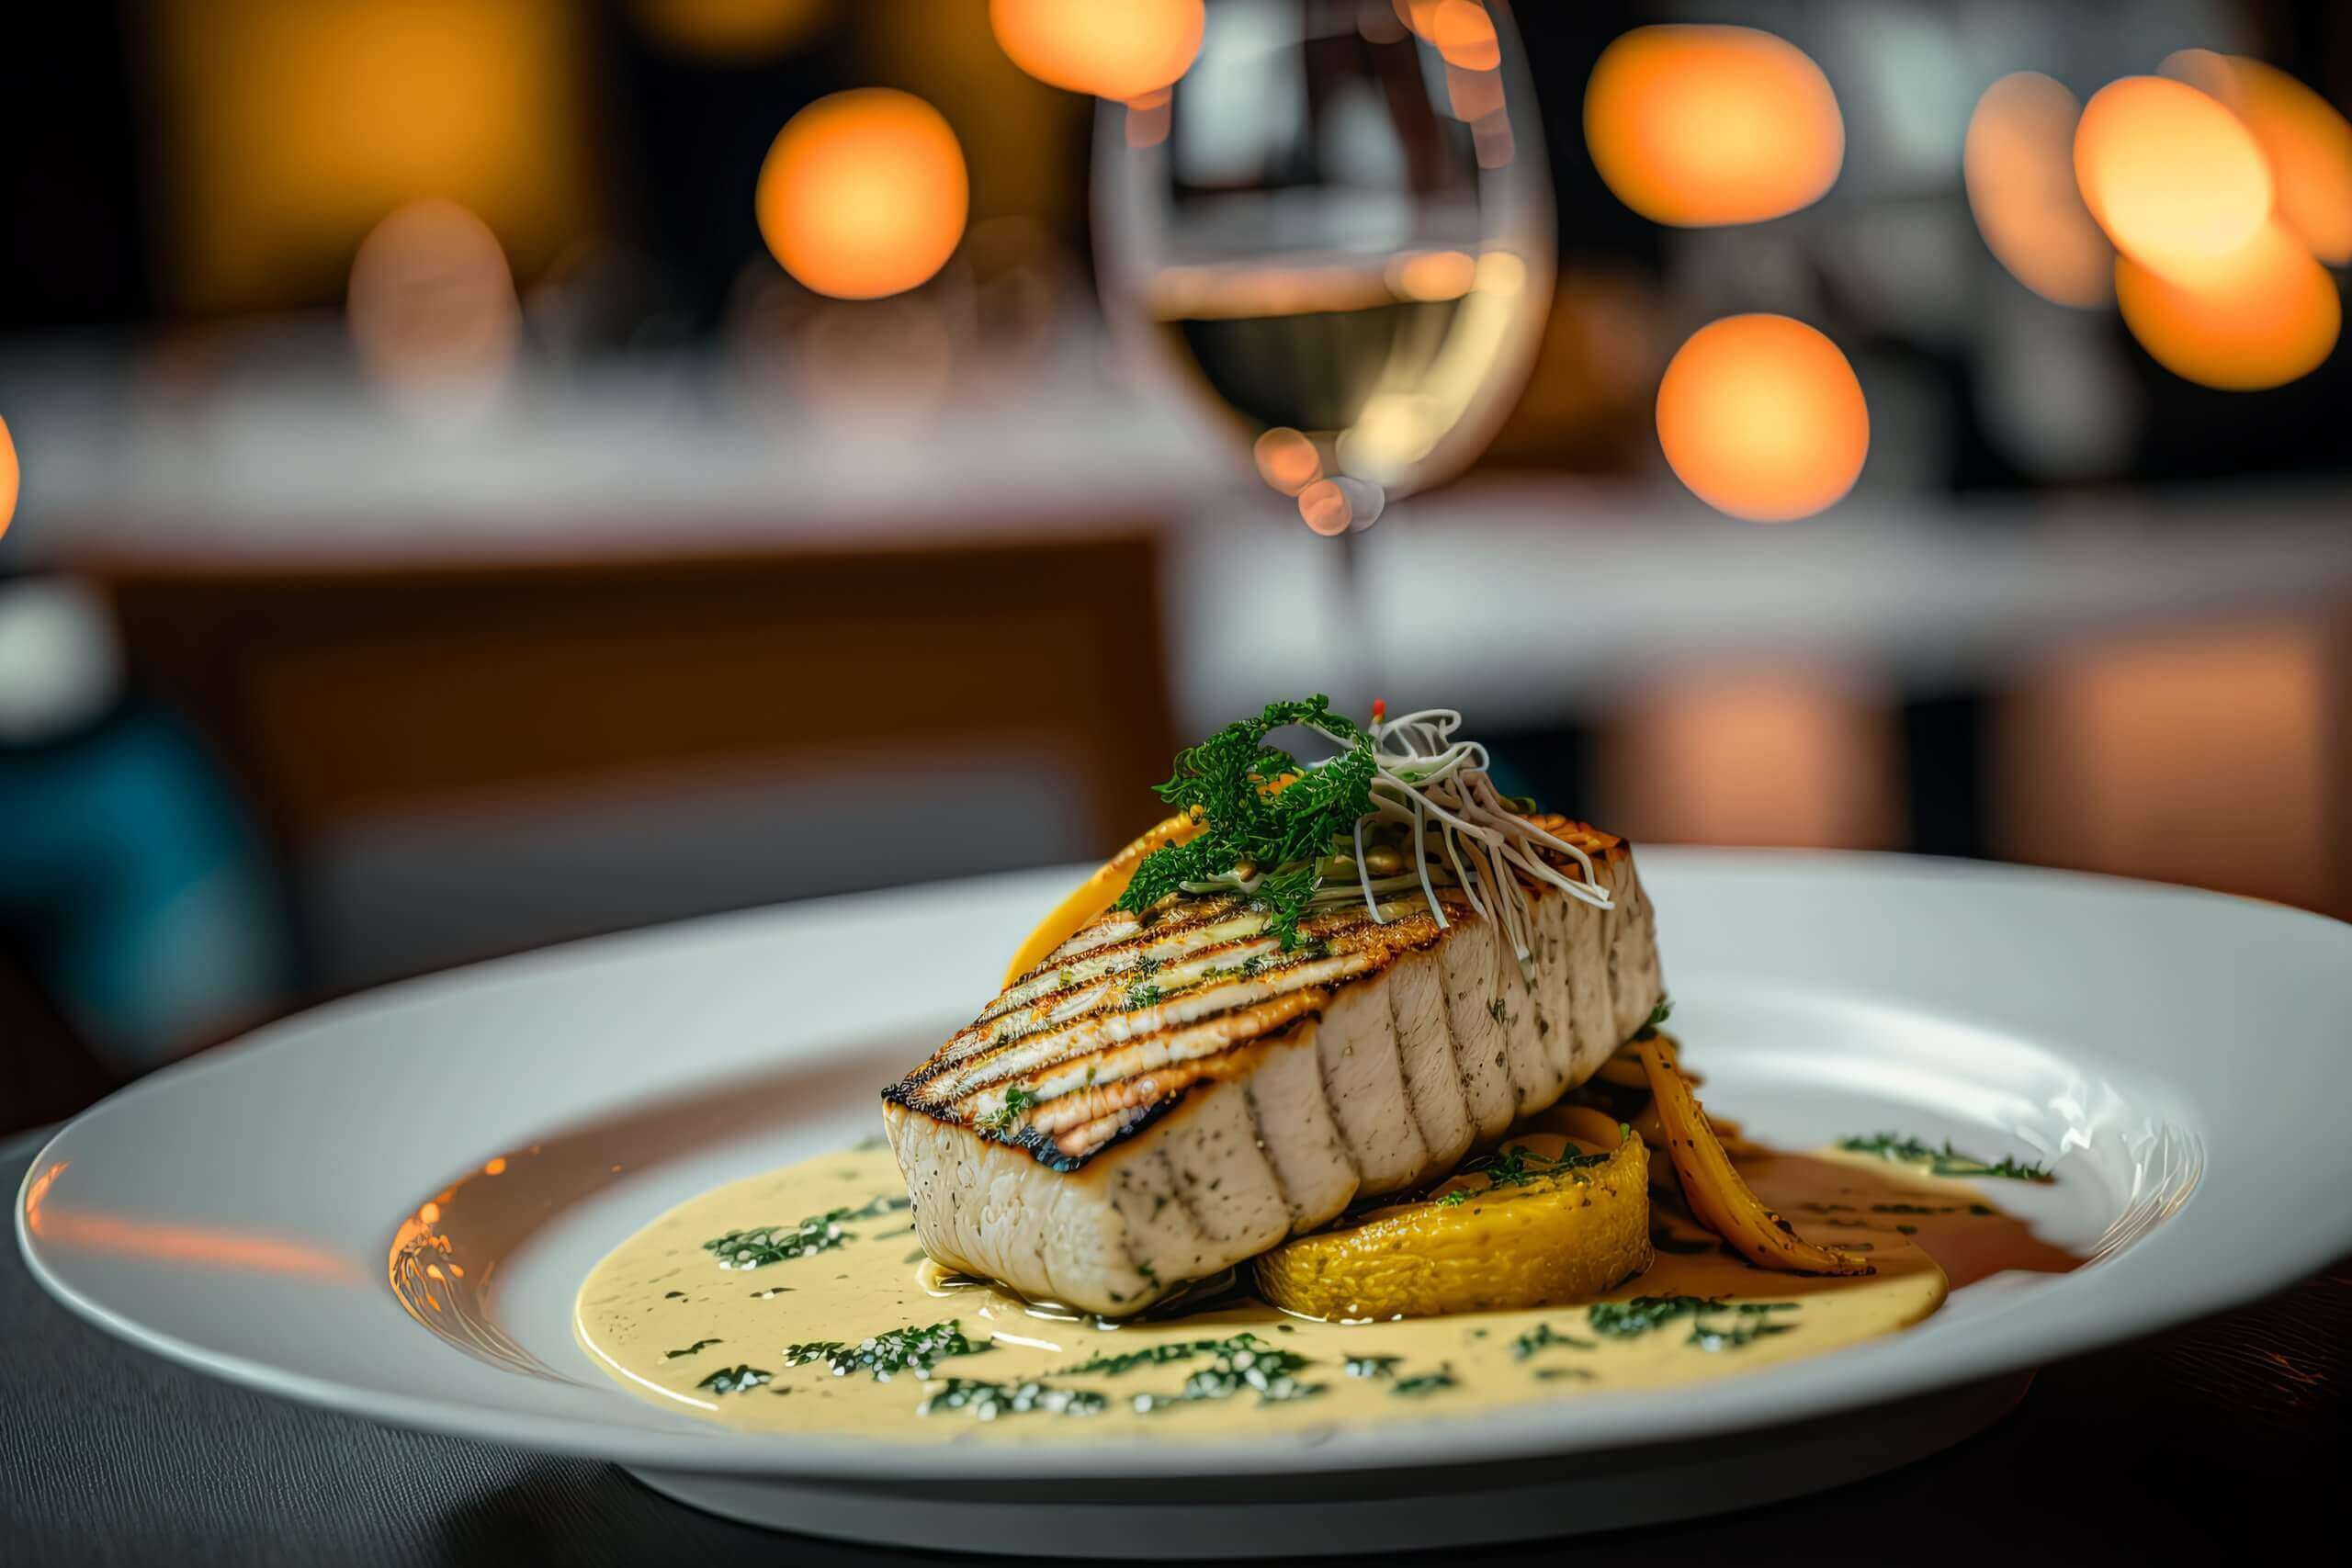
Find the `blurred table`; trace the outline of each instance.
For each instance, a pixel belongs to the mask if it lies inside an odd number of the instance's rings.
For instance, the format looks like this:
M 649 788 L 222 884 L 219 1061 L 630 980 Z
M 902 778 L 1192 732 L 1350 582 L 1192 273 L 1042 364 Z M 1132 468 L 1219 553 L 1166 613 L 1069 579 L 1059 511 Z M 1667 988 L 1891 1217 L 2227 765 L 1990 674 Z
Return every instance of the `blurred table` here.
M 403 1568 L 531 1563 L 854 1564 L 928 1559 L 764 1532 L 698 1514 L 654 1495 L 613 1466 L 388 1428 L 213 1382 L 132 1349 L 74 1319 L 39 1290 L 12 1245 L 0 1260 L 0 1527 L 11 1562 L 361 1565 Z M 2266 1545 L 2321 1538 L 2340 1520 L 2347 1448 L 2344 1381 L 2352 1333 L 2352 1258 L 2277 1297 L 2186 1328 L 2058 1365 L 2041 1374 L 2019 1409 L 1980 1436 L 1921 1463 L 1826 1494 L 1719 1518 L 1612 1534 L 1398 1560 L 1502 1565 L 1610 1557 L 1658 1565 L 1782 1559 L 1810 1562 L 2174 1561 L 2208 1552 L 2256 1557 Z M 46 1134 L 0 1144 L 0 1168 L 13 1176 Z

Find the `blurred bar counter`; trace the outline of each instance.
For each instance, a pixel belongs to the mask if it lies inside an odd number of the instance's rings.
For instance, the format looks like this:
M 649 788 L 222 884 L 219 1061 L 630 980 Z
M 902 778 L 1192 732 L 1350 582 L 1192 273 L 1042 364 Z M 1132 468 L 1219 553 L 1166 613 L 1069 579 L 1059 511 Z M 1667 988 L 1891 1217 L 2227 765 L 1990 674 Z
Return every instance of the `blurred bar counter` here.
M 2352 489 L 2143 491 L 1967 502 L 1863 489 L 1830 516 L 1776 528 L 1727 522 L 1662 485 L 1497 472 L 1399 504 L 1346 549 L 1305 530 L 1287 501 L 1235 479 L 1226 445 L 1088 367 L 936 409 L 923 421 L 752 418 L 676 379 L 573 378 L 560 406 L 528 388 L 478 419 L 394 418 L 358 391 L 264 394 L 118 423 L 64 420 L 26 468 L 46 564 L 96 581 L 115 605 L 134 680 L 197 718 L 254 799 L 284 858 L 318 986 L 335 989 L 547 940 L 782 897 L 1098 854 L 1149 818 L 1171 743 L 1294 691 L 1461 707 L 1527 785 L 1643 839 L 1928 849 L 2158 876 L 2351 913 Z

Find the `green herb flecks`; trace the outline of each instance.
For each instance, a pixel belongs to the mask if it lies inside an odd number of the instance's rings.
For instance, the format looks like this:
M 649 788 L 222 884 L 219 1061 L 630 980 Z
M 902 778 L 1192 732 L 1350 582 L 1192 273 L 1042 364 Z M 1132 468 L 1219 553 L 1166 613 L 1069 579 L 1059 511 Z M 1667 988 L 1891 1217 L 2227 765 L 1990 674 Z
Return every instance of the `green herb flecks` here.
M 787 1366 L 796 1367 L 824 1360 L 836 1378 L 864 1371 L 878 1382 L 887 1382 L 901 1371 L 927 1380 L 939 1363 L 946 1359 L 981 1354 L 993 1348 L 989 1342 L 971 1340 L 961 1333 L 959 1321 L 952 1320 L 924 1327 L 911 1325 L 870 1337 L 855 1344 L 835 1341 L 808 1342 L 788 1346 L 784 1352 Z
M 1536 1326 L 1516 1337 L 1511 1344 L 1511 1354 L 1515 1359 L 1525 1360 L 1546 1348 L 1555 1347 L 1582 1350 L 1596 1348 L 1596 1342 L 1577 1338 L 1556 1330 L 1549 1323 L 1539 1323 Z
M 1163 846 L 1144 858 L 1116 907 L 1137 914 L 1186 884 L 1219 875 L 1245 860 L 1270 870 L 1253 894 L 1270 911 L 1269 930 L 1286 951 L 1299 943 L 1298 920 L 1317 884 L 1316 861 L 1369 809 L 1376 765 L 1371 738 L 1351 720 L 1332 712 L 1328 696 L 1317 695 L 1305 700 L 1272 703 L 1256 718 L 1239 721 L 1177 754 L 1172 775 L 1156 792 L 1170 806 L 1194 812 L 1204 821 L 1206 829 L 1185 844 Z M 1344 749 L 1331 760 L 1308 769 L 1286 750 L 1265 743 L 1267 735 L 1293 725 L 1312 728 Z M 1286 773 L 1297 776 L 1279 792 L 1269 787 Z
M 747 1392 L 771 1381 L 773 1374 L 767 1371 L 740 1364 L 735 1367 L 716 1371 L 697 1382 L 695 1386 L 718 1395 Z
M 1395 1367 L 1404 1359 L 1403 1356 L 1370 1354 L 1347 1357 L 1343 1364 L 1344 1372 L 1351 1378 L 1381 1380 L 1393 1378 Z
M 1671 998 L 1662 997 L 1653 1009 L 1646 1021 L 1633 1037 L 1634 1042 L 1645 1042 L 1655 1037 L 1658 1030 L 1670 1019 L 1673 1010 Z
M 1397 1379 L 1390 1391 L 1393 1396 L 1414 1398 L 1422 1397 L 1459 1386 L 1449 1363 L 1435 1371 Z
M 1611 1337 L 1637 1337 L 1679 1319 L 1689 1319 L 1692 1326 L 1685 1343 L 1712 1352 L 1742 1347 L 1760 1337 L 1792 1331 L 1792 1325 L 1769 1321 L 1769 1314 L 1800 1310 L 1800 1303 L 1790 1302 L 1726 1302 L 1722 1299 L 1677 1295 L 1636 1297 L 1628 1302 L 1595 1303 L 1587 1314 L 1592 1331 Z
M 1937 1149 L 1917 1138 L 1883 1132 L 1866 1137 L 1858 1136 L 1843 1139 L 1836 1146 L 1844 1151 L 1873 1155 L 1891 1162 L 1926 1166 L 1932 1176 L 1958 1178 L 1994 1178 L 2049 1184 L 2055 1179 L 2041 1163 L 2021 1163 L 2010 1156 L 1991 1163 L 1956 1150 L 1948 1139 Z
M 1007 1415 L 1038 1412 L 1081 1416 L 1097 1415 L 1107 1407 L 1108 1398 L 1098 1391 L 1061 1388 L 1035 1381 L 1009 1383 L 951 1377 L 941 1382 L 917 1409 L 923 1416 L 959 1410 L 985 1422 Z
M 838 1208 L 804 1219 L 796 1225 L 737 1230 L 701 1244 L 704 1250 L 714 1253 L 721 1269 L 735 1270 L 752 1269 L 837 1248 L 856 1236 L 845 1228 L 847 1224 L 909 1208 L 909 1198 L 885 1194 L 855 1208 Z
M 1132 1351 L 1098 1355 L 1061 1371 L 1057 1375 L 1102 1374 L 1117 1376 L 1138 1367 L 1161 1365 L 1207 1356 L 1228 1356 L 1240 1352 L 1268 1352 L 1272 1348 L 1253 1334 L 1243 1332 L 1224 1339 L 1202 1339 L 1164 1343 Z
M 1485 1174 L 1492 1188 L 1528 1185 L 1540 1179 L 1605 1164 L 1611 1159 L 1611 1155 L 1571 1152 L 1554 1157 L 1517 1145 L 1464 1164 L 1461 1174 Z
M 709 1337 L 699 1339 L 687 1347 L 664 1352 L 664 1359 L 675 1359 L 694 1355 L 711 1346 L 724 1343 L 720 1338 Z
M 1327 1385 L 1302 1382 L 1297 1374 L 1312 1363 L 1307 1358 L 1282 1349 L 1259 1346 L 1216 1351 L 1212 1364 L 1190 1374 L 1180 1391 L 1172 1394 L 1139 1393 L 1133 1396 L 1132 1406 L 1138 1412 L 1148 1413 L 1177 1405 L 1231 1398 L 1247 1392 L 1255 1392 L 1261 1405 L 1314 1397 L 1325 1392 Z
M 1006 1089 L 1000 1108 L 976 1119 L 976 1125 L 980 1129 L 1002 1134 L 1012 1130 L 1028 1111 L 1039 1103 L 1040 1097 L 1034 1091 L 1014 1084 Z

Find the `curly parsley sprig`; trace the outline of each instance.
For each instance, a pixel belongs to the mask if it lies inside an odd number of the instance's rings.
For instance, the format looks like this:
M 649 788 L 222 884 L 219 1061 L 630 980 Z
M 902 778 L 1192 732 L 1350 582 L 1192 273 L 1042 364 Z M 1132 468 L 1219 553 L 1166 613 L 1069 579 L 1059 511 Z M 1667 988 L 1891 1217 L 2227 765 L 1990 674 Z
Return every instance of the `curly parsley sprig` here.
M 1314 862 L 1372 808 L 1372 785 L 1379 768 L 1371 737 L 1351 719 L 1331 711 L 1329 696 L 1269 704 L 1258 717 L 1237 722 L 1177 754 L 1173 774 L 1155 791 L 1169 805 L 1193 811 L 1207 824 L 1205 831 L 1184 844 L 1162 847 L 1142 860 L 1116 907 L 1137 914 L 1190 882 L 1214 877 L 1247 860 L 1269 870 L 1253 895 L 1271 911 L 1269 929 L 1286 951 L 1300 942 L 1297 922 L 1319 883 Z M 1265 737 L 1292 725 L 1311 729 L 1343 748 L 1339 755 L 1309 768 Z

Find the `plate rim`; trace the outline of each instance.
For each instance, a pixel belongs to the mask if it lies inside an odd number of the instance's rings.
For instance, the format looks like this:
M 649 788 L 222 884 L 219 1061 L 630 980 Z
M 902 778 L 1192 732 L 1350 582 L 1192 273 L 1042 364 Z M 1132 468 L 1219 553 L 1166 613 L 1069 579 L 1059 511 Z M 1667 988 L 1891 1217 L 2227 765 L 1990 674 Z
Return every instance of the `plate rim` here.
M 900 1482 L 956 1478 L 1035 1481 L 1180 1475 L 1279 1481 L 1281 1475 L 1365 1470 L 1421 1471 L 1499 1461 L 1666 1445 L 1844 1414 L 2035 1368 L 2186 1323 L 2283 1288 L 2352 1251 L 2352 1213 L 2277 1235 L 2260 1267 L 2226 1273 L 2173 1267 L 2197 1242 L 2196 1213 L 2212 1172 L 2151 1235 L 2097 1265 L 2097 1277 L 2122 1283 L 2161 1276 L 2162 1289 L 2102 1292 L 2095 1313 L 2060 1286 L 1973 1332 L 1935 1359 L 1903 1358 L 1901 1334 L 1708 1384 L 1707 1400 L 1657 1399 L 1656 1390 L 1589 1394 L 1450 1416 L 1439 1411 L 1374 1427 L 1180 1444 L 1148 1442 L 909 1443 L 841 1434 L 748 1434 L 719 1427 L 606 1425 L 472 1402 L 367 1388 L 198 1345 L 87 1294 L 51 1270 L 28 1224 L 34 1180 L 97 1112 L 175 1090 L 195 1075 L 250 1070 L 322 1021 L 411 1004 L 488 978 L 508 978 L 704 935 L 730 922 L 821 918 L 853 904 L 880 907 L 950 888 L 1011 887 L 1060 868 L 803 901 L 591 938 L 399 982 L 306 1010 L 119 1089 L 44 1138 L 19 1181 L 14 1224 L 19 1254 L 41 1288 L 85 1322 L 139 1348 L 235 1385 L 397 1427 L 654 1469 Z M 2352 942 L 2352 924 L 2268 900 L 2109 875 L 1886 852 L 1652 846 L 1645 859 L 1698 871 L 1769 867 L 2056 886 L 2097 886 L 2165 898 L 2259 909 L 2338 942 Z M 1606 1436 L 1557 1430 L 1567 1410 L 1577 1427 L 1608 1427 Z M 2321 1167 L 2352 1178 L 2352 1152 Z M 1857 1368 L 1854 1376 L 1822 1377 L 1824 1368 Z M 482 1364 L 482 1377 L 519 1376 Z

